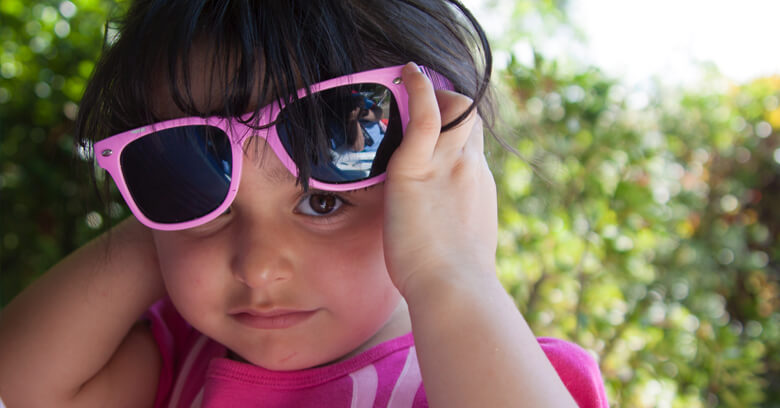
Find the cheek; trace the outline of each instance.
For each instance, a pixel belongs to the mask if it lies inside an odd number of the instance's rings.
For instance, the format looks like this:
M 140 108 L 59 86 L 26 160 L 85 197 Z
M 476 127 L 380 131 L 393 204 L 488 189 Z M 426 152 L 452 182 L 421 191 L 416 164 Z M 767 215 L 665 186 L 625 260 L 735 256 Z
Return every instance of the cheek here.
M 217 245 L 198 245 L 160 233 L 155 239 L 162 276 L 168 293 L 177 305 L 203 305 L 218 292 L 220 271 L 225 269 L 220 266 L 224 262 L 218 253 L 222 253 Z
M 317 290 L 326 296 L 327 305 L 339 321 L 342 336 L 360 344 L 375 334 L 386 323 L 401 300 L 400 294 L 390 278 L 384 260 L 381 233 L 353 245 L 346 245 L 329 254 L 329 271 L 317 277 Z
M 355 230 L 347 237 L 322 245 L 316 245 L 316 250 L 311 251 L 307 257 L 308 269 L 314 272 L 307 277 L 317 281 L 317 286 L 329 293 L 348 295 L 353 300 L 356 296 L 376 301 L 376 296 L 387 297 L 395 290 L 386 269 L 383 251 L 381 219 L 376 224 L 372 223 Z

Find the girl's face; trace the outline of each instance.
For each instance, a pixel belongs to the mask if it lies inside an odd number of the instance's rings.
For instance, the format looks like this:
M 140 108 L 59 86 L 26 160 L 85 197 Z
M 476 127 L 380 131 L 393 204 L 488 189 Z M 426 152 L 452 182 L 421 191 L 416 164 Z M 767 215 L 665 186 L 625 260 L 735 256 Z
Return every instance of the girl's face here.
M 404 303 L 389 277 L 384 262 L 382 235 L 384 194 L 382 185 L 365 190 L 335 194 L 311 190 L 304 194 L 291 175 L 269 148 L 264 153 L 264 140 L 258 139 L 247 149 L 238 194 L 229 211 L 210 223 L 192 229 L 172 232 L 153 231 L 161 269 L 169 295 L 180 313 L 192 326 L 252 363 L 273 370 L 295 370 L 328 363 L 410 331 L 410 326 Z M 172 104 L 160 108 L 167 117 L 178 117 Z M 206 95 L 196 85 L 207 82 L 194 80 L 193 96 Z
M 275 370 L 291 370 L 321 365 L 340 358 L 359 348 L 400 335 L 409 328 L 396 330 L 404 315 L 399 293 L 389 279 L 384 263 L 382 239 L 383 186 L 337 195 L 313 191 L 305 194 L 270 150 L 262 159 L 251 157 L 257 165 L 245 165 L 238 195 L 228 213 L 205 225 L 192 229 L 174 232 L 155 231 L 154 235 L 163 276 L 169 295 L 183 317 L 197 329 L 230 349 L 251 363 Z

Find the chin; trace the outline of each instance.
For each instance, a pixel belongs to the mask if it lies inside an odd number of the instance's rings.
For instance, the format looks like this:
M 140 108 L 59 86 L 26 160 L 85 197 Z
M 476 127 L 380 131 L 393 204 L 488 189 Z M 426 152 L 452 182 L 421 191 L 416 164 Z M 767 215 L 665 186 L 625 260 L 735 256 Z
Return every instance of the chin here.
M 341 356 L 335 356 L 322 354 L 320 349 L 320 353 L 314 354 L 308 350 L 300 351 L 290 348 L 277 350 L 271 353 L 243 353 L 231 352 L 233 359 L 261 367 L 268 370 L 275 371 L 296 371 L 328 365 L 339 360 Z
M 298 353 L 292 352 L 287 355 L 285 355 L 280 358 L 270 361 L 263 359 L 254 361 L 248 360 L 249 363 L 272 371 L 297 371 L 324 366 L 328 365 L 332 362 L 329 360 L 323 361 L 323 359 L 309 358 Z

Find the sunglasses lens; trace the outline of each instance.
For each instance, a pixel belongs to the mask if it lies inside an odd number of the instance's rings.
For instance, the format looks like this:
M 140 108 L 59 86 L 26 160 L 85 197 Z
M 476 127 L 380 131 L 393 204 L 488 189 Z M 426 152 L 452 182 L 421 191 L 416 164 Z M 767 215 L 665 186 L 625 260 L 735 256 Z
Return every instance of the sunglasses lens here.
M 198 125 L 176 127 L 155 132 L 140 138 L 128 144 L 122 152 L 120 162 L 126 185 L 136 204 L 146 217 L 157 223 L 176 223 L 189 221 L 203 216 L 211 212 L 224 202 L 230 186 L 232 171 L 232 152 L 229 137 L 220 129 L 212 126 Z
M 300 134 L 294 135 L 291 129 L 298 128 L 292 124 L 291 118 L 313 117 L 311 115 L 322 118 L 322 123 L 315 125 L 324 129 L 329 146 L 328 157 L 313 160 L 311 177 L 318 181 L 335 184 L 361 181 L 384 173 L 390 156 L 400 143 L 402 135 L 402 126 L 399 111 L 392 93 L 387 87 L 377 84 L 355 84 L 329 89 L 316 93 L 311 100 L 303 98 L 287 105 L 280 114 L 276 127 L 277 134 L 288 153 L 295 151 L 295 143 L 304 143 Z

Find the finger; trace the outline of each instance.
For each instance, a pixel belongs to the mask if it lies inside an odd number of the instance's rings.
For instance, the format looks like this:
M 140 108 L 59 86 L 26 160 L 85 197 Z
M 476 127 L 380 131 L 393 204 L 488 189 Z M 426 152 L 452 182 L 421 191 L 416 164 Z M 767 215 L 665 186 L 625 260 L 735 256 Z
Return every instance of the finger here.
M 473 110 L 466 119 L 453 128 L 447 131 L 442 133 L 438 139 L 436 149 L 437 153 L 458 153 L 463 150 L 472 133 L 473 127 L 479 116 Z M 441 117 L 442 123 L 451 123 L 467 110 L 472 105 L 472 100 L 468 97 L 454 92 L 443 90 L 437 90 L 436 95 Z
M 452 122 L 470 107 L 473 102 L 473 100 L 467 96 L 449 90 L 437 89 L 435 93 L 441 117 L 442 125 L 446 125 Z
M 409 121 L 401 144 L 394 154 L 417 163 L 427 163 L 432 157 L 441 128 L 441 118 L 432 83 L 419 70 L 417 65 L 410 62 L 402 69 L 402 77 L 408 96 Z
M 480 155 L 484 155 L 484 132 L 483 123 L 479 115 L 474 115 L 474 122 L 470 134 L 466 143 L 466 149 L 469 149 Z

